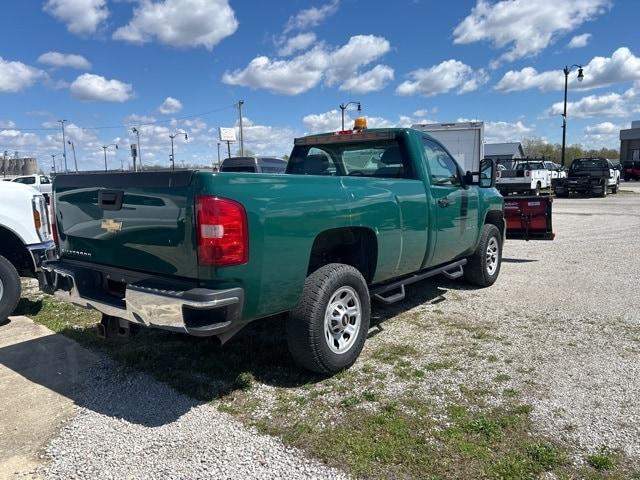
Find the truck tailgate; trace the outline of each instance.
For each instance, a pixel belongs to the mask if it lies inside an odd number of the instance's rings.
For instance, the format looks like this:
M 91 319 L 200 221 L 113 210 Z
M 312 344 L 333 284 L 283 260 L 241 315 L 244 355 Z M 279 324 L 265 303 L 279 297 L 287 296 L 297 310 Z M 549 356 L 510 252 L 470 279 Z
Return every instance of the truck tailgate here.
M 197 262 L 193 223 L 193 194 L 191 188 L 192 171 L 172 172 L 106 173 L 58 175 L 54 181 L 55 209 L 61 257 L 145 272 L 192 278 L 197 278 Z

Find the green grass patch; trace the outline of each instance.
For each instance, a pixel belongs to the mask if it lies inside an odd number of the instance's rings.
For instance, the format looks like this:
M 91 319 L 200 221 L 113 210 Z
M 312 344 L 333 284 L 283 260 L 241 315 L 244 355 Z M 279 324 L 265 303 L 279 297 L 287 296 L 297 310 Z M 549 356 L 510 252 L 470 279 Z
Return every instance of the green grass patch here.
M 416 348 L 407 344 L 395 344 L 387 343 L 378 347 L 372 352 L 371 357 L 376 360 L 380 361 L 387 364 L 392 364 L 407 357 L 413 357 L 419 354 Z
M 603 446 L 598 449 L 598 451 L 590 455 L 588 455 L 586 459 L 588 464 L 595 469 L 599 471 L 605 471 L 612 470 L 615 466 L 617 462 L 619 454 L 616 452 L 605 446 Z

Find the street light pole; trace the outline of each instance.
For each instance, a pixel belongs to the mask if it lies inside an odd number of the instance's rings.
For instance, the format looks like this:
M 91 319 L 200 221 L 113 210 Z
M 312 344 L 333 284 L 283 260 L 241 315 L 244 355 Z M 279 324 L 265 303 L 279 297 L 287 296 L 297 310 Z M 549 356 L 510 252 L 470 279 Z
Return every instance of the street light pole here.
M 66 142 L 71 145 L 73 154 L 75 169 L 76 173 L 78 173 L 78 168 L 74 142 L 73 142 L 70 140 Z
M 171 153 L 170 157 L 173 171 L 175 169 L 174 154 L 174 139 L 178 134 L 176 133 L 172 135 L 168 135 L 171 140 Z M 189 140 L 188 139 L 188 134 L 186 133 L 181 132 L 181 134 L 184 134 L 185 141 Z
M 51 154 L 52 160 L 52 170 L 54 174 L 56 173 L 55 156 L 56 158 L 57 154 Z
M 349 101 L 351 102 L 344 103 L 339 105 L 341 112 L 342 124 L 341 122 L 342 127 L 341 130 L 343 131 L 345 130 L 344 119 L 345 115 L 345 111 L 349 106 L 350 105 L 357 105 L 357 111 L 360 112 L 361 110 L 361 103 L 357 101 Z
M 108 145 L 102 146 L 104 154 L 104 158 L 105 170 L 106 173 L 108 171 L 107 162 L 107 158 L 106 154 L 107 150 L 110 146 L 114 146 L 117 151 L 118 149 L 118 145 L 116 144 L 110 144 Z
M 563 119 L 563 123 L 562 127 L 563 131 L 562 140 L 561 159 L 561 163 L 564 168 L 565 165 L 566 134 L 567 103 L 568 77 L 570 72 L 572 71 L 574 67 L 578 68 L 578 73 L 577 78 L 580 83 L 584 77 L 583 70 L 583 66 L 575 64 L 570 67 L 566 66 L 564 67 L 563 72 L 565 77 L 564 86 L 564 100 L 563 113 L 562 115 Z
M 245 101 L 241 100 L 238 102 L 239 118 L 239 129 L 240 151 L 240 156 L 244 158 L 244 149 L 243 132 L 243 128 L 242 107 Z
M 58 120 L 58 121 L 61 125 L 62 132 L 63 146 L 63 147 L 64 169 L 66 174 L 68 171 L 67 167 L 66 148 L 65 129 L 64 125 L 67 120 L 63 119 L 64 120 Z
M 220 164 L 220 151 L 221 143 L 219 140 L 217 143 L 217 151 L 218 159 L 217 166 L 219 170 Z

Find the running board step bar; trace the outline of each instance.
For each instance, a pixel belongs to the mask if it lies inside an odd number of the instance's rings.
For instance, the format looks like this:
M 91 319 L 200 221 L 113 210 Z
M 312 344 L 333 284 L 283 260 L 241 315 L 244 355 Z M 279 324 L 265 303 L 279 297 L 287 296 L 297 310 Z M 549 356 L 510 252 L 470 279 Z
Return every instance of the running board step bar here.
M 370 288 L 371 295 L 376 299 L 386 304 L 391 304 L 405 299 L 405 286 L 422 280 L 439 274 L 443 274 L 449 279 L 455 279 L 460 278 L 463 274 L 463 268 L 467 261 L 465 258 L 452 263 L 420 272 L 391 282 L 387 284 L 379 285 Z
M 463 276 L 464 272 L 463 267 L 462 265 L 458 265 L 458 266 L 451 270 L 443 271 L 442 274 L 447 278 L 451 280 L 454 280 L 459 278 Z

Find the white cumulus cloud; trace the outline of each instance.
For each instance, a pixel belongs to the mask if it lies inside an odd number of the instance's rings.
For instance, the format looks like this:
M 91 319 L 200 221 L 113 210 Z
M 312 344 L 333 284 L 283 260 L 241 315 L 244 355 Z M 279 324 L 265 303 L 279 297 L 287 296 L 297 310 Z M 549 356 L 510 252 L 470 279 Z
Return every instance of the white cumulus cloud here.
M 290 95 L 296 95 L 315 87 L 322 81 L 329 86 L 342 84 L 354 76 L 359 75 L 360 68 L 371 63 L 386 53 L 390 50 L 390 44 L 385 38 L 372 35 L 357 35 L 350 38 L 346 44 L 334 50 L 323 44 L 317 45 L 309 51 L 286 60 L 272 59 L 266 56 L 255 57 L 245 68 L 227 72 L 223 76 L 223 82 L 228 84 L 265 89 L 275 93 Z
M 350 78 L 345 81 L 339 88 L 340 90 L 355 93 L 363 93 L 361 94 L 382 90 L 394 77 L 394 71 L 391 67 L 384 65 L 377 65 L 370 70 Z
M 476 90 L 489 79 L 487 75 L 483 70 L 473 70 L 473 68 L 457 60 L 450 59 L 428 68 L 418 69 L 413 71 L 408 74 L 409 79 L 401 83 L 396 89 L 396 93 L 400 95 L 412 95 L 431 96 L 455 90 L 460 94 Z
M 115 79 L 110 80 L 98 75 L 85 73 L 76 78 L 69 87 L 72 94 L 81 100 L 115 102 L 124 102 L 130 99 L 133 94 L 132 85 L 120 81 Z
M 91 68 L 91 64 L 86 58 L 81 55 L 75 54 L 68 54 L 52 51 L 41 54 L 37 62 L 55 67 L 67 67 L 82 70 L 88 70 Z
M 39 79 L 45 77 L 45 73 L 36 68 L 27 65 L 18 61 L 9 61 L 0 57 L 0 93 L 13 93 L 18 92 L 31 86 Z
M 493 3 L 486 0 L 478 0 L 471 12 L 454 30 L 454 44 L 466 44 L 482 41 L 491 42 L 496 49 L 509 48 L 501 57 L 500 61 L 512 61 L 527 56 L 534 55 L 545 49 L 560 35 L 571 31 L 606 11 L 610 4 L 610 0 L 566 0 L 562 1 L 552 0 L 503 0 Z
M 586 46 L 589 42 L 591 38 L 592 35 L 589 33 L 585 33 L 583 34 L 577 35 L 571 38 L 570 42 L 567 44 L 568 48 L 582 48 Z
M 634 86 L 622 93 L 611 92 L 600 95 L 588 95 L 576 101 L 571 101 L 567 103 L 567 113 L 569 117 L 589 118 L 590 117 L 626 117 L 640 112 L 640 82 L 636 82 Z M 563 102 L 556 102 L 545 113 L 551 116 L 560 115 L 563 111 Z
M 239 26 L 234 11 L 230 6 L 227 0 L 166 0 L 154 2 L 150 0 L 142 0 L 134 10 L 133 17 L 128 24 L 117 29 L 113 35 L 114 39 L 140 44 L 148 42 L 155 38 L 162 43 L 174 47 L 194 47 L 203 46 L 210 50 L 221 41 L 235 32 Z
M 592 58 L 590 62 L 583 67 L 584 77 L 583 81 L 579 82 L 575 73 L 570 74 L 569 84 L 571 88 L 584 90 L 597 88 L 627 81 L 640 80 L 640 57 L 635 56 L 627 47 L 620 47 L 609 57 L 596 56 Z M 521 70 L 506 72 L 495 88 L 497 91 L 508 92 L 518 91 L 536 88 L 542 91 L 560 90 L 564 88 L 564 75 L 562 70 L 539 72 L 534 67 L 526 67 Z
M 180 112 L 183 108 L 182 103 L 178 99 L 171 97 L 167 97 L 163 102 L 158 108 L 158 111 L 163 114 L 172 114 Z
M 44 10 L 58 20 L 66 24 L 68 31 L 75 34 L 91 34 L 95 32 L 100 24 L 109 16 L 109 11 L 106 5 L 106 0 L 48 0 L 44 6 Z
M 323 22 L 328 17 L 336 13 L 339 6 L 339 0 L 332 0 L 332 1 L 319 7 L 313 7 L 302 10 L 295 15 L 289 18 L 286 24 L 284 31 L 285 34 L 293 30 L 301 30 L 316 26 Z
M 301 33 L 287 39 L 282 47 L 278 51 L 279 56 L 288 56 L 298 51 L 307 49 L 309 47 L 316 41 L 316 37 L 315 33 L 311 32 Z

